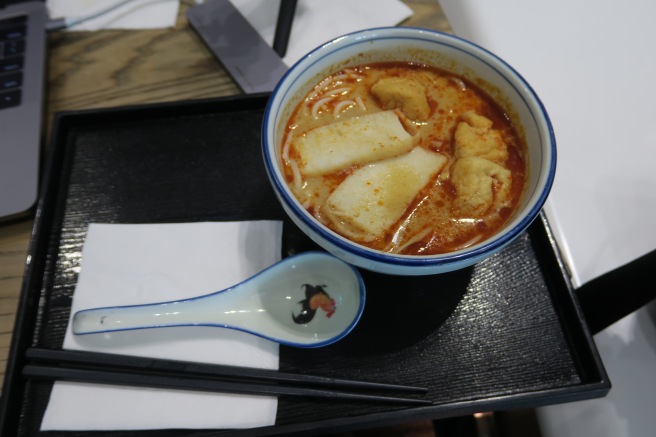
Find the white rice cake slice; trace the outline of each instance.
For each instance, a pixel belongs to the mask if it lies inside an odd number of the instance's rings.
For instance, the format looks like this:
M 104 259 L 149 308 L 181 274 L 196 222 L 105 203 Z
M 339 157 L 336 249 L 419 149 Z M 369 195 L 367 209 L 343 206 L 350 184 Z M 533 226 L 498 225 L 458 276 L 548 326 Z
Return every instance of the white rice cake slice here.
M 439 153 L 432 152 L 417 146 L 410 152 L 403 155 L 367 165 L 357 170 L 346 178 L 333 192 L 328 198 L 322 209 L 323 214 L 331 221 L 337 231 L 356 241 L 367 242 L 383 236 L 403 215 L 420 191 L 440 172 L 447 162 L 447 158 Z
M 351 118 L 309 130 L 302 136 L 297 139 L 295 146 L 300 157 L 299 168 L 302 174 L 308 177 L 318 176 L 345 169 L 355 165 L 362 165 L 402 154 L 409 151 L 413 146 L 413 138 L 404 128 L 397 115 L 391 110 Z

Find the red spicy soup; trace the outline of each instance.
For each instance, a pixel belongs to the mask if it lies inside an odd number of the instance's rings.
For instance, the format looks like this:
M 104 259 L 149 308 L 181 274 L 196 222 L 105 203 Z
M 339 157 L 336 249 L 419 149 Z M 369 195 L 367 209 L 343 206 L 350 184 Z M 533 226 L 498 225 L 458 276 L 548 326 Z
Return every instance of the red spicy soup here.
M 285 175 L 290 188 L 301 204 L 322 223 L 336 232 L 360 244 L 382 251 L 411 255 L 426 255 L 444 253 L 462 249 L 482 241 L 497 232 L 512 215 L 519 201 L 525 183 L 526 169 L 526 147 L 510 119 L 496 102 L 472 83 L 449 72 L 428 66 L 397 62 L 367 64 L 342 70 L 321 80 L 296 107 L 286 126 L 281 152 Z

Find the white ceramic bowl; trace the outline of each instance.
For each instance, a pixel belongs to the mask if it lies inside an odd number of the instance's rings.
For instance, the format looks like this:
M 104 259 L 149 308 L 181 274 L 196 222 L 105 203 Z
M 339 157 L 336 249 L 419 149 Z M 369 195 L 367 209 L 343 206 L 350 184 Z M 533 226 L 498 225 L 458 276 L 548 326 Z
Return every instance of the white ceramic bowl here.
M 265 167 L 276 194 L 286 212 L 297 226 L 322 247 L 341 259 L 356 266 L 381 273 L 400 275 L 424 275 L 441 273 L 469 266 L 482 260 L 503 248 L 526 229 L 539 213 L 551 188 L 556 168 L 556 146 L 552 127 L 545 109 L 534 91 L 513 68 L 493 54 L 470 42 L 448 34 L 417 28 L 395 27 L 364 30 L 337 38 L 310 52 L 292 67 L 280 81 L 267 104 L 262 131 L 262 144 Z M 501 230 L 491 237 L 465 249 L 440 255 L 418 256 L 391 254 L 371 249 L 352 242 L 322 225 L 305 210 L 290 191 L 281 170 L 281 139 L 284 128 L 295 106 L 321 78 L 347 67 L 379 61 L 410 61 L 429 65 L 453 72 L 471 80 L 495 99 L 523 131 L 528 150 L 528 169 L 526 186 L 516 212 Z

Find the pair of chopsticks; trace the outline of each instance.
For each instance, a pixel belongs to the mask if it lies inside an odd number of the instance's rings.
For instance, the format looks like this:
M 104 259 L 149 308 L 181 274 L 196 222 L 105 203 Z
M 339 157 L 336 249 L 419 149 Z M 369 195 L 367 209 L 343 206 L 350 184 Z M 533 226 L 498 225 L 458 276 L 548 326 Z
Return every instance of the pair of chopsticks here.
M 26 351 L 25 357 L 29 362 L 23 368 L 23 376 L 34 379 L 69 381 L 129 386 L 272 396 L 296 396 L 342 400 L 420 405 L 433 405 L 430 400 L 379 394 L 357 392 L 361 390 L 373 390 L 383 392 L 425 394 L 427 389 L 418 387 L 287 373 L 270 370 L 140 357 L 83 351 L 31 348 Z

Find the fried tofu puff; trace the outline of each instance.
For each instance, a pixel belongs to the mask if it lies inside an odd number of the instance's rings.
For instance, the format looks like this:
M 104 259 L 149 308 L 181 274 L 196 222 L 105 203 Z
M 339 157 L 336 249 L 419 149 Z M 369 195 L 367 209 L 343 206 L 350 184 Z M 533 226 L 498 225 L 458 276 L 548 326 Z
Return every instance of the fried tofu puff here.
M 455 158 L 478 157 L 501 164 L 505 163 L 508 158 L 508 153 L 506 144 L 505 144 L 499 131 L 492 128 L 493 122 L 485 117 L 470 111 L 463 114 L 463 121 L 458 124 L 455 133 Z
M 402 111 L 406 117 L 414 121 L 423 121 L 427 120 L 430 114 L 430 107 L 428 103 L 424 86 L 415 80 L 399 77 L 387 77 L 379 80 L 372 86 L 371 91 L 379 101 L 382 107 L 386 109 L 398 109 Z
M 472 157 L 458 159 L 452 168 L 451 180 L 456 190 L 457 196 L 454 202 L 455 207 L 462 216 L 479 216 L 487 212 L 493 207 L 500 208 L 509 198 L 512 180 L 511 172 L 498 164 L 483 158 Z

